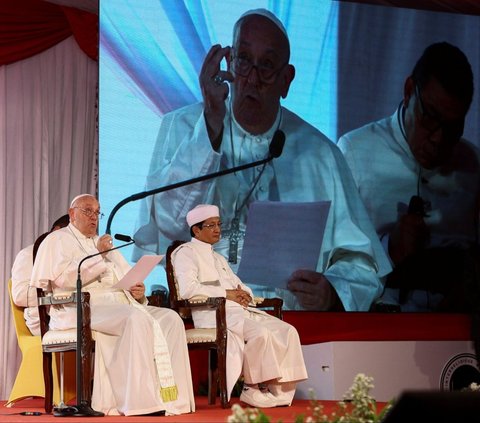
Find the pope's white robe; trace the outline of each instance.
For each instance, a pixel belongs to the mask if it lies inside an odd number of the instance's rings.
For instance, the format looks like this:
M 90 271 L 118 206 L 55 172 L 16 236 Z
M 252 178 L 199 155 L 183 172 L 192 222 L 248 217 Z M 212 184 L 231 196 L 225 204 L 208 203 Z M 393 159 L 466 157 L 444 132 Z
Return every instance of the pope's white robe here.
M 165 410 L 167 414 L 178 414 L 191 412 L 195 409 L 189 359 L 183 321 L 173 310 L 137 304 L 127 291 L 111 289 L 113 285 L 131 268 L 119 251 L 110 251 L 104 259 L 101 255 L 85 260 L 81 267 L 82 289 L 91 294 L 91 325 L 96 343 L 92 408 L 110 414 L 139 415 Z M 51 233 L 40 245 L 32 273 L 32 284 L 43 289 L 51 288 L 54 294 L 69 293 L 76 289 L 78 264 L 88 255 L 98 253 L 96 246 L 98 236 L 87 238 L 71 224 L 67 227 Z M 162 401 L 157 367 L 154 358 L 154 319 L 158 322 L 167 344 L 175 383 L 178 389 L 178 398 L 174 401 Z M 64 305 L 50 308 L 50 328 L 55 329 L 68 329 L 76 327 L 76 305 Z
M 229 396 L 237 380 L 242 373 L 247 384 L 254 384 L 272 380 L 276 380 L 272 385 L 287 384 L 291 401 L 295 391 L 295 383 L 308 377 L 304 362 L 299 336 L 295 328 L 289 324 L 262 311 L 251 308 L 246 309 L 236 302 L 226 300 L 226 313 L 228 333 L 227 344 L 227 385 Z M 253 292 L 233 272 L 224 258 L 213 250 L 211 245 L 193 238 L 191 242 L 183 244 L 172 253 L 172 260 L 181 298 L 188 299 L 200 294 L 210 297 L 226 297 L 226 289 L 236 289 L 239 285 L 253 297 Z M 192 316 L 196 328 L 212 328 L 216 326 L 215 310 L 194 310 Z
M 391 268 L 360 199 L 346 162 L 336 146 L 315 128 L 287 109 L 282 107 L 272 128 L 264 134 L 254 136 L 244 131 L 234 120 L 227 100 L 227 112 L 224 122 L 223 140 L 219 151 L 214 151 L 208 138 L 202 103 L 191 105 L 165 115 L 162 120 L 147 179 L 146 189 L 151 189 L 266 158 L 270 142 L 277 127 L 285 133 L 286 139 L 282 154 L 267 165 L 246 204 L 242 206 L 262 167 L 257 167 L 148 197 L 142 201 L 137 231 L 134 236 L 137 254 L 142 255 L 145 250 L 163 253 L 170 242 L 176 239 L 189 239 L 189 229 L 186 224 L 186 214 L 198 204 L 216 204 L 221 210 L 223 226 L 223 239 L 215 246 L 215 250 L 228 258 L 229 231 L 237 208 L 242 237 L 244 235 L 249 203 L 259 200 L 298 202 L 331 201 L 331 205 L 316 270 L 323 273 L 333 286 L 347 311 L 367 311 L 373 300 L 381 294 L 383 287 L 380 278 L 390 272 Z M 275 291 L 268 287 L 252 287 L 257 296 L 279 296 L 285 300 L 285 309 L 302 309 L 296 298 L 284 287 Z M 240 238 L 237 264 L 231 264 L 235 273 L 240 262 L 243 242 Z

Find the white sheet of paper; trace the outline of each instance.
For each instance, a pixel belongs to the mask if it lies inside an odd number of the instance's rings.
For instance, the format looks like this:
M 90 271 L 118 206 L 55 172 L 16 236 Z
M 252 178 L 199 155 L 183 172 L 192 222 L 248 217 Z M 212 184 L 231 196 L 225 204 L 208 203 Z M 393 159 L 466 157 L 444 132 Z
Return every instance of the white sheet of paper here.
M 249 208 L 248 221 L 238 275 L 243 282 L 285 289 L 287 281 L 292 272 L 298 269 L 316 269 L 331 201 L 302 203 L 291 203 L 266 201 L 252 203 Z
M 131 268 L 117 284 L 112 287 L 118 289 L 129 289 L 138 282 L 144 280 L 152 270 L 162 259 L 164 255 L 143 255 L 137 262 L 134 267 Z

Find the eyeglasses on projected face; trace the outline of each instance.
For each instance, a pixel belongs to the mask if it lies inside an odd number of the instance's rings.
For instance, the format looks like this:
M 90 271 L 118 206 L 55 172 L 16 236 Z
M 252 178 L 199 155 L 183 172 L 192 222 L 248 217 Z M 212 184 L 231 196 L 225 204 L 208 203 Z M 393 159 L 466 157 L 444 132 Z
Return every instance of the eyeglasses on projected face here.
M 463 133 L 464 127 L 464 119 L 456 121 L 450 122 L 443 120 L 437 115 L 429 111 L 425 106 L 421 93 L 421 91 L 417 82 L 415 85 L 415 92 L 419 107 L 420 112 L 419 121 L 422 127 L 431 134 L 437 132 L 440 128 L 447 139 L 451 141 L 455 141 L 459 140 Z
M 231 61 L 232 65 L 232 69 L 234 73 L 243 77 L 248 77 L 253 68 L 255 69 L 260 81 L 265 84 L 273 84 L 276 80 L 278 75 L 288 63 L 288 61 L 279 67 L 275 67 L 272 61 L 268 60 L 255 64 L 253 62 L 248 56 L 241 54 L 233 56 Z

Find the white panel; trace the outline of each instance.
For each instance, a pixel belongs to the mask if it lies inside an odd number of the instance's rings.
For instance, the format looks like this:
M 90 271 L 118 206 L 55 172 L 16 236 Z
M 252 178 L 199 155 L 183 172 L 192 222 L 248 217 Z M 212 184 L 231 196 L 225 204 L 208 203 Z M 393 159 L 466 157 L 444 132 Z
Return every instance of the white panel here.
M 463 354 L 474 354 L 470 341 L 389 341 L 373 342 L 332 342 L 302 346 L 309 376 L 309 380 L 299 383 L 295 398 L 304 399 L 309 399 L 309 389 L 313 389 L 317 400 L 340 400 L 352 384 L 355 376 L 360 373 L 373 377 L 375 386 L 371 394 L 379 401 L 388 401 L 398 396 L 403 390 L 422 389 L 441 389 L 441 377 L 449 362 L 454 358 Z

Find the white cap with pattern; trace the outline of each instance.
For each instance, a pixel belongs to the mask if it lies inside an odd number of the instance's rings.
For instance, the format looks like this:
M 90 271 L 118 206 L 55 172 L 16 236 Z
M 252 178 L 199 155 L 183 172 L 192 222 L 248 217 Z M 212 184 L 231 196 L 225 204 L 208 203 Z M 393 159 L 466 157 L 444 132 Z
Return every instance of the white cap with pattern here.
M 188 212 L 186 218 L 188 226 L 191 227 L 196 224 L 202 222 L 207 219 L 213 217 L 218 217 L 220 216 L 218 207 L 214 205 L 204 204 L 200 204 L 193 209 Z

